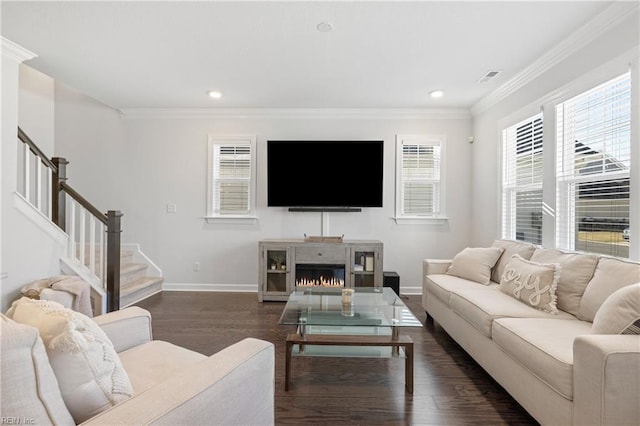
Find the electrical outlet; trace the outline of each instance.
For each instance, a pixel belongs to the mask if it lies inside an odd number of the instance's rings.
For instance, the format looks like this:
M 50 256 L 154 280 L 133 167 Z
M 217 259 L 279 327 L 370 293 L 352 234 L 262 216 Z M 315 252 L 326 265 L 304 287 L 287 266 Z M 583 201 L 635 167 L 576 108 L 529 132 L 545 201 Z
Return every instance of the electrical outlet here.
M 171 203 L 167 204 L 167 212 L 170 213 L 176 213 L 177 209 L 177 205 L 174 203 Z
M 194 272 L 198 272 L 200 269 L 200 262 L 194 262 L 193 265 L 193 270 Z

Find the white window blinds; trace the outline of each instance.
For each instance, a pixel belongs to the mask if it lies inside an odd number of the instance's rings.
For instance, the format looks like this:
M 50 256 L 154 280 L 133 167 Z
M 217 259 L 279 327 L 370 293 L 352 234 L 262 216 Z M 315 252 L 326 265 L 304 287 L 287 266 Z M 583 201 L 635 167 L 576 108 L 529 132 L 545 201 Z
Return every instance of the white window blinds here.
M 556 243 L 558 247 L 621 257 L 628 257 L 629 242 L 623 236 L 624 230 L 629 228 L 630 166 L 630 146 L 631 94 L 630 73 L 621 76 L 570 99 L 557 106 L 557 198 Z
M 503 158 L 502 165 L 503 169 L 502 190 L 502 238 L 531 242 L 535 244 L 542 244 L 542 189 L 543 167 L 543 118 L 541 113 L 503 130 Z
M 250 207 L 251 170 L 252 166 L 251 145 L 247 144 L 213 144 L 213 186 L 213 214 L 248 214 Z
M 402 140 L 401 145 L 401 183 L 400 187 L 401 197 L 400 204 L 401 216 L 437 216 L 441 213 L 440 202 L 441 180 L 441 165 L 442 143 L 437 140 L 430 140 L 417 142 Z

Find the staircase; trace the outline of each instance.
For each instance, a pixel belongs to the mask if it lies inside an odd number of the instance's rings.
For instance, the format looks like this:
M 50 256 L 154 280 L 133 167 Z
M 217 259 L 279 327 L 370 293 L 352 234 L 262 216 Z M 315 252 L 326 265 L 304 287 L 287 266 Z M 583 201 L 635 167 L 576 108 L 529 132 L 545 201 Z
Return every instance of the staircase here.
M 67 160 L 59 157 L 49 159 L 22 130 L 18 128 L 19 157 L 18 162 L 19 178 L 21 186 L 16 193 L 20 203 L 24 203 L 23 213 L 34 211 L 26 216 L 38 219 L 33 221 L 44 229 L 57 229 L 58 234 L 62 230 L 66 254 L 60 258 L 61 272 L 80 276 L 91 285 L 95 314 L 100 314 L 128 306 L 161 291 L 163 281 L 162 272 L 140 249 L 139 244 L 122 244 L 120 240 L 121 230 L 120 211 L 112 210 L 102 213 L 67 183 L 66 170 Z
M 163 277 L 154 275 L 153 266 L 144 261 L 139 261 L 136 257 L 136 251 L 124 248 L 121 250 L 120 287 L 120 307 L 122 308 L 131 305 L 152 295 L 162 291 Z
M 141 251 L 139 245 L 123 243 L 120 247 L 120 268 L 119 281 L 120 285 L 119 300 L 120 308 L 130 306 L 150 296 L 162 291 L 163 278 L 161 270 Z M 77 275 L 91 283 L 91 278 L 85 275 L 90 268 L 88 257 L 84 257 L 84 266 L 80 267 L 77 261 L 82 257 L 78 246 L 76 246 L 75 259 L 63 258 L 62 273 L 70 275 Z M 92 246 L 84 244 L 84 252 L 90 252 Z M 101 266 L 98 259 L 93 270 L 99 270 Z M 101 247 L 93 246 L 98 258 Z M 92 297 L 97 296 L 93 293 Z

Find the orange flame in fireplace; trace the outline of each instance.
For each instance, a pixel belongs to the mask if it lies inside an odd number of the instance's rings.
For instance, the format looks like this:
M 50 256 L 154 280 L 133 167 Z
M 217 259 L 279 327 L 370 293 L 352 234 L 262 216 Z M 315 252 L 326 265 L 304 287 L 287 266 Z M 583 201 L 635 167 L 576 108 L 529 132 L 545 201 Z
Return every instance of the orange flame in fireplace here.
M 333 277 L 329 278 L 325 278 L 321 276 L 317 279 L 301 278 L 296 280 L 296 287 L 312 287 L 316 286 L 323 287 L 344 287 L 344 280 Z

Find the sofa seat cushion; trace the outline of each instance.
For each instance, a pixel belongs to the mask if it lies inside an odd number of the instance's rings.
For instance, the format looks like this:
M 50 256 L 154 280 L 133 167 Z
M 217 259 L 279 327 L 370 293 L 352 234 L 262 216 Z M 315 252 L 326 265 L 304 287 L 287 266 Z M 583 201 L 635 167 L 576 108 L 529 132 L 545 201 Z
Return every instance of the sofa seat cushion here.
M 133 387 L 134 394 L 138 394 L 169 378 L 179 371 L 183 369 L 206 359 L 205 355 L 177 346 L 167 342 L 155 340 L 127 350 L 119 354 L 123 367 L 127 371 Z
M 591 323 L 574 319 L 570 320 L 538 318 L 503 318 L 494 321 L 492 335 L 493 341 L 505 352 L 546 383 L 558 393 L 569 400 L 573 400 L 573 342 L 577 336 L 591 334 Z
M 497 286 L 497 283 L 492 283 L 488 286 L 469 280 L 446 274 L 434 274 L 426 276 L 425 285 L 428 292 L 447 306 L 450 306 L 450 302 L 451 294 L 456 292 L 458 290 L 468 288 L 476 288 L 480 290 L 486 290 L 489 288 Z
M 506 294 L 499 291 L 498 287 L 487 287 L 483 289 L 473 288 L 467 288 L 457 289 L 455 293 L 452 293 L 450 305 L 452 310 L 480 331 L 484 336 L 492 338 L 492 324 L 495 319 L 507 317 L 522 318 L 551 318 L 570 319 L 575 320 L 575 318 L 569 314 L 561 311 L 557 314 L 546 313 L 521 302 Z

